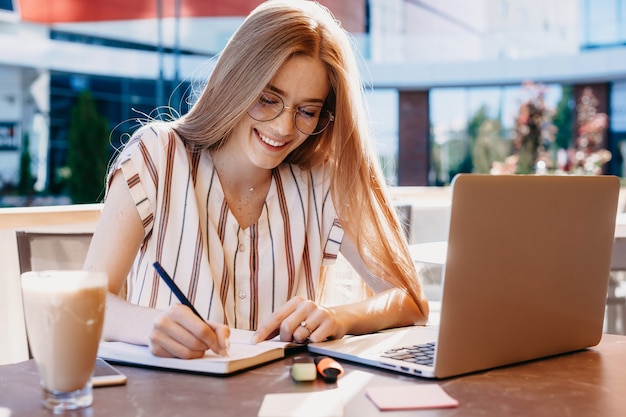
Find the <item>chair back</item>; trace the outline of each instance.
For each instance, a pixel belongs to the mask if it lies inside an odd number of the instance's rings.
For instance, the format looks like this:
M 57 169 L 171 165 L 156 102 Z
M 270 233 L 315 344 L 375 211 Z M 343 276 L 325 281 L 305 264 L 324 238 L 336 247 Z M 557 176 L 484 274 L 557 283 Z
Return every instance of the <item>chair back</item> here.
M 23 231 L 16 231 L 16 234 L 20 269 L 20 273 L 32 271 L 51 269 L 62 269 L 77 270 L 82 268 L 92 237 L 93 233 L 89 232 L 57 232 Z

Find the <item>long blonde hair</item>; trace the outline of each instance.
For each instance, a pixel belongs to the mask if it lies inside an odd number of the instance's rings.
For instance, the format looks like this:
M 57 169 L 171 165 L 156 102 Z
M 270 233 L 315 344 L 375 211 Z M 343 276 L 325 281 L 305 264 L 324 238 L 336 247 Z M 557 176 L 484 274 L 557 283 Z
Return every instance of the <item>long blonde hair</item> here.
M 286 60 L 295 55 L 301 54 L 321 59 L 326 64 L 331 91 L 325 104 L 335 115 L 335 121 L 321 134 L 309 137 L 301 146 L 290 154 L 285 161 L 306 168 L 324 162 L 331 165 L 331 194 L 343 229 L 354 240 L 360 254 L 374 274 L 402 289 L 421 307 L 424 300 L 398 217 L 387 193 L 387 188 L 375 153 L 371 147 L 363 101 L 363 90 L 356 59 L 348 34 L 326 8 L 313 1 L 270 0 L 257 7 L 246 19 L 235 33 L 221 54 L 203 92 L 189 113 L 173 123 L 176 131 L 191 149 L 215 149 L 227 141 L 231 132 Z

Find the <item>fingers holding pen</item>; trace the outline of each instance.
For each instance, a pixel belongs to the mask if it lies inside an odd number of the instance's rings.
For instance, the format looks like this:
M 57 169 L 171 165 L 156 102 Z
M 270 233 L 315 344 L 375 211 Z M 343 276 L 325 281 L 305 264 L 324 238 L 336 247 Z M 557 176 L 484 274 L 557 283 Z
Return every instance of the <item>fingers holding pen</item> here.
M 195 315 L 188 307 L 178 304 L 174 304 L 157 317 L 154 322 L 149 342 L 151 352 L 158 356 L 175 357 L 188 359 L 202 357 L 209 349 L 218 354 L 226 354 L 229 346 L 230 329 L 225 325 L 206 322 Z
M 215 353 L 223 355 L 228 353 L 230 329 L 226 325 L 206 322 L 176 284 L 172 278 L 156 260 L 153 265 L 157 273 L 170 289 L 176 298 L 180 301 L 182 305 L 174 304 L 156 319 L 150 337 L 150 349 L 155 355 L 185 358 L 195 358 L 202 357 L 207 349 L 212 349 Z
M 149 347 L 152 353 L 157 356 L 185 358 L 186 359 L 197 358 L 203 356 L 205 351 L 209 348 L 209 344 L 198 338 L 177 319 L 177 315 L 175 311 L 178 307 L 172 306 L 155 318 L 149 340 Z

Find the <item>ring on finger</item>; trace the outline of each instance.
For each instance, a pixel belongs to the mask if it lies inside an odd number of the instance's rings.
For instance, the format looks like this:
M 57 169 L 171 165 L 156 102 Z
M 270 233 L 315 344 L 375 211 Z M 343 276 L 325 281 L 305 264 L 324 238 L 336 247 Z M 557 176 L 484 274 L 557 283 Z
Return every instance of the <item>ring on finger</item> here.
M 308 325 L 306 321 L 302 321 L 299 326 L 305 328 L 309 333 L 309 337 L 312 334 L 312 330 L 308 327 Z

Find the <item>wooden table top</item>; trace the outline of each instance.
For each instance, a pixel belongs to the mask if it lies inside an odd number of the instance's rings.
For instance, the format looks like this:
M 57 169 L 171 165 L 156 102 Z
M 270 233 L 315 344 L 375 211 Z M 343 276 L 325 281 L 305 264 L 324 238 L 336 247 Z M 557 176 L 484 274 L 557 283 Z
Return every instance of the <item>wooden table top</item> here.
M 353 371 L 364 372 L 371 377 L 366 386 L 388 386 L 412 384 L 438 384 L 460 403 L 459 408 L 425 410 L 419 411 L 419 416 L 566 416 L 614 417 L 626 415 L 626 336 L 605 335 L 598 346 L 578 352 L 443 380 L 432 381 L 343 362 L 347 377 Z M 291 357 L 227 377 L 218 377 L 118 366 L 129 378 L 126 386 L 94 388 L 94 405 L 88 409 L 67 414 L 73 416 L 121 417 L 132 416 L 168 417 L 181 416 L 204 416 L 237 417 L 256 416 L 265 394 L 272 393 L 310 392 L 337 388 L 320 380 L 310 383 L 295 383 L 290 376 Z M 35 363 L 31 360 L 16 364 L 0 366 L 0 416 L 27 417 L 50 415 L 40 405 L 41 396 Z M 345 405 L 344 415 L 361 417 L 381 415 L 397 417 L 415 415 L 416 411 L 380 412 L 365 395 L 362 388 Z

